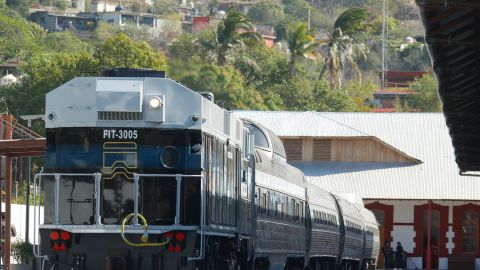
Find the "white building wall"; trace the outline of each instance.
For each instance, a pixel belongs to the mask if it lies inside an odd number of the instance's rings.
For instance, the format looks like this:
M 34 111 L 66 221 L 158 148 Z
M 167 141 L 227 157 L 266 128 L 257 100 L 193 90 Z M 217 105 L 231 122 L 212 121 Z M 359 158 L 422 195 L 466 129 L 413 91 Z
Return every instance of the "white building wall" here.
M 393 220 L 394 224 L 397 223 L 412 223 L 413 225 L 414 219 L 414 203 L 413 205 L 411 201 L 391 201 L 391 204 L 392 202 L 394 207 L 393 214 Z
M 26 205 L 11 204 L 11 222 L 15 227 L 17 235 L 12 241 L 19 240 L 25 240 L 26 224 Z M 34 230 L 34 224 L 38 231 L 38 226 L 34 222 L 34 215 L 33 208 L 31 205 L 29 215 L 29 242 L 34 243 L 34 234 L 36 233 Z M 40 224 L 44 223 L 43 222 L 43 207 L 40 208 Z M 35 244 L 38 244 L 38 234 L 36 238 Z M 2 208 L 5 209 L 3 204 L 2 202 Z M 38 219 L 38 212 L 37 214 L 37 221 Z
M 412 253 L 414 248 L 415 248 L 415 241 L 414 243 L 415 232 L 413 226 L 409 225 L 395 225 L 393 226 L 392 237 L 392 242 L 393 240 L 392 246 L 395 250 L 396 245 L 397 242 L 401 242 L 402 245 L 404 249 L 407 253 Z
M 105 11 L 105 3 L 103 2 L 100 2 L 96 3 L 92 3 L 90 6 L 90 11 L 93 12 L 114 12 L 116 7 L 119 4 L 115 4 L 109 3 L 107 2 Z

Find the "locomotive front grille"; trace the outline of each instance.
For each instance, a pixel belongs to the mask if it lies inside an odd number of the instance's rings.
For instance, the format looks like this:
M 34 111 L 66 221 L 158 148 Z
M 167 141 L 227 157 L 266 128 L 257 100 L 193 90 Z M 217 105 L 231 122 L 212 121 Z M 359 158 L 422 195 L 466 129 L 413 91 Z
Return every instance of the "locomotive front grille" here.
M 119 121 L 129 121 L 127 120 L 136 121 L 141 120 L 143 119 L 142 114 L 141 112 L 122 112 L 102 111 L 98 111 L 98 120 Z

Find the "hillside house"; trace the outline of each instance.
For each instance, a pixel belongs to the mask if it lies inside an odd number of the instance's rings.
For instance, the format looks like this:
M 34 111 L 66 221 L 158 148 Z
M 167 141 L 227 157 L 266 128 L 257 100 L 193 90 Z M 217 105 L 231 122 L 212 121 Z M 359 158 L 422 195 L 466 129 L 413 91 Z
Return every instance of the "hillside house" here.
M 374 99 L 373 103 L 375 108 L 374 109 L 375 112 L 395 112 L 400 109 L 405 108 L 405 103 L 407 96 L 417 94 L 416 92 L 409 88 L 411 83 L 415 81 L 415 79 L 420 77 L 426 74 L 426 72 L 415 72 L 393 71 L 385 71 L 385 85 L 384 89 L 380 89 L 376 91 L 373 95 Z M 379 72 L 379 79 L 382 80 L 383 75 Z

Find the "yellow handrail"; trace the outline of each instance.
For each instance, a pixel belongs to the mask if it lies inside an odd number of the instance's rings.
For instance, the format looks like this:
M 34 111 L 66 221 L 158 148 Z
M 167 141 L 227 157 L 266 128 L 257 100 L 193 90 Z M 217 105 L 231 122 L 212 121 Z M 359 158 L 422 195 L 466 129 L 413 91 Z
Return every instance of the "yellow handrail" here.
M 140 239 L 144 243 L 134 243 L 128 240 L 125 235 L 125 225 L 134 215 L 134 213 L 130 213 L 132 214 L 127 215 L 122 221 L 120 228 L 120 230 L 121 236 L 125 243 L 131 246 L 138 247 L 157 247 L 164 246 L 169 243 L 170 239 L 167 238 L 167 240 L 163 242 L 157 243 L 149 243 L 148 240 L 148 225 L 146 220 L 144 216 L 140 214 L 137 214 L 138 218 L 142 219 L 144 230 L 144 232 Z

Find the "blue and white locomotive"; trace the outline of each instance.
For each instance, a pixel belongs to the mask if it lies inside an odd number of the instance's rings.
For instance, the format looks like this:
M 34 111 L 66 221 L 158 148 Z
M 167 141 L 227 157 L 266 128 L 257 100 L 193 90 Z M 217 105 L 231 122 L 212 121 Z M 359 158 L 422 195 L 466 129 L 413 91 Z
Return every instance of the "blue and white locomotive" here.
M 40 244 L 35 250 L 38 269 L 95 269 L 116 270 L 139 269 L 313 269 L 364 269 L 375 262 L 379 247 L 378 228 L 373 214 L 361 205 L 352 204 L 338 196 L 306 183 L 302 172 L 287 164 L 284 148 L 279 138 L 269 130 L 249 120 L 240 119 L 215 104 L 211 93 L 197 93 L 155 71 L 143 70 L 116 69 L 105 72 L 101 77 L 75 78 L 47 94 L 45 117 L 47 145 L 44 170 L 34 178 L 42 187 L 44 199 L 44 223 L 39 225 Z M 40 207 L 35 208 L 35 219 L 39 223 Z M 35 193 L 36 205 L 41 196 Z

